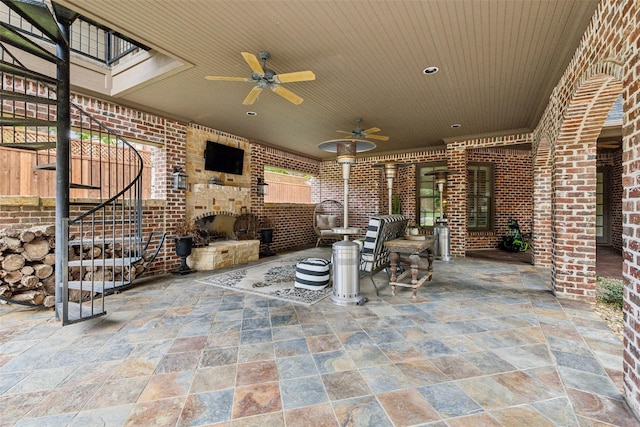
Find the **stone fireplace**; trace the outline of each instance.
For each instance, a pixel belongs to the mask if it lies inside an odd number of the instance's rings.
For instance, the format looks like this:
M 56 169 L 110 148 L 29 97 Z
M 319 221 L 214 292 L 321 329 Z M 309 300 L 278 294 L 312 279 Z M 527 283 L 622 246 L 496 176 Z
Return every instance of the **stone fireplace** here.
M 207 246 L 193 248 L 192 253 L 186 260 L 190 268 L 203 271 L 217 269 L 258 260 L 260 241 L 245 234 L 237 227 L 245 216 L 243 208 L 250 206 L 250 188 L 210 184 L 193 184 L 191 191 L 187 198 L 187 218 L 196 222 L 196 226 L 209 232 L 212 239 Z

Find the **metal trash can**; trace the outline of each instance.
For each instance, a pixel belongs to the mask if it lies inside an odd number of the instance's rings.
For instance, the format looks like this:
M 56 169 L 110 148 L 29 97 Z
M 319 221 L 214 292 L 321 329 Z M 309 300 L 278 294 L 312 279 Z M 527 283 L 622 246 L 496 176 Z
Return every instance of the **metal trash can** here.
M 336 242 L 332 245 L 333 269 L 333 286 L 331 298 L 332 302 L 338 305 L 349 305 L 353 304 L 362 305 L 367 300 L 360 296 L 360 274 L 359 267 L 360 251 L 358 243 L 346 240 Z
M 438 235 L 438 239 L 434 256 L 437 259 L 445 261 L 451 261 L 450 252 L 450 230 L 447 224 L 447 220 L 442 220 L 440 219 L 436 221 L 436 225 L 434 228 L 434 235 Z

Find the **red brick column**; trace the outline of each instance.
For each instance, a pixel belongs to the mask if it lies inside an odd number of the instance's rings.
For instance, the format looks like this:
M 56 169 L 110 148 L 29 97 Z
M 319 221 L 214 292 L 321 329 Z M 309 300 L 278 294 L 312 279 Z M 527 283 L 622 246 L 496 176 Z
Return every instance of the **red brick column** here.
M 464 257 L 467 231 L 467 197 L 466 174 L 466 141 L 456 141 L 447 144 L 447 156 L 448 160 L 447 167 L 452 173 L 447 176 L 447 211 L 445 212 L 449 221 L 448 225 L 450 228 L 450 252 L 453 257 Z
M 569 103 L 561 127 L 554 153 L 553 186 L 553 254 L 552 281 L 557 294 L 573 298 L 580 298 L 590 301 L 595 301 L 596 261 L 595 212 L 596 162 L 596 141 L 608 113 L 622 89 L 620 82 L 611 76 L 599 74 L 582 83 Z
M 539 267 L 551 267 L 552 218 L 551 205 L 551 195 L 552 181 L 550 143 L 548 138 L 543 137 L 538 144 L 533 163 L 533 192 L 532 196 L 533 212 L 533 264 Z
M 640 8 L 636 2 L 632 13 L 628 13 L 624 16 L 629 16 L 629 33 L 627 38 L 629 45 L 635 47 L 627 59 L 623 81 L 623 130 L 622 183 L 623 187 L 622 204 L 623 277 L 625 281 L 624 304 L 623 308 L 625 321 L 623 365 L 624 379 L 624 389 L 628 404 L 640 419 L 640 213 L 640 87 L 639 83 L 640 69 L 640 33 L 637 29 L 640 25 Z

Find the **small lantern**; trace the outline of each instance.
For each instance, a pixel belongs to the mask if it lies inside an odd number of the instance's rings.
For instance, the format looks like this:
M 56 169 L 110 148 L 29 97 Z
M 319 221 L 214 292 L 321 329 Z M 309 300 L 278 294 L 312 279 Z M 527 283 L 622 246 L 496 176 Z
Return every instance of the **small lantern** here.
M 179 190 L 183 190 L 187 188 L 187 177 L 188 177 L 183 171 L 182 167 L 178 166 L 176 166 L 175 165 L 173 175 L 174 179 L 174 183 L 173 188 Z
M 268 185 L 264 180 L 263 178 L 257 178 L 257 191 L 258 195 L 263 196 L 267 195 L 268 193 Z

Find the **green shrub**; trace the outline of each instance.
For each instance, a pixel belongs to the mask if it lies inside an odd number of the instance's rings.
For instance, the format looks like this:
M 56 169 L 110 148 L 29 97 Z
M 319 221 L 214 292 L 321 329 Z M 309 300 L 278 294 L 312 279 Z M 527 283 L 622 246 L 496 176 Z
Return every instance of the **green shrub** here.
M 603 303 L 614 305 L 621 309 L 623 306 L 623 290 L 624 286 L 623 281 L 617 279 L 597 277 L 596 287 L 598 300 Z

